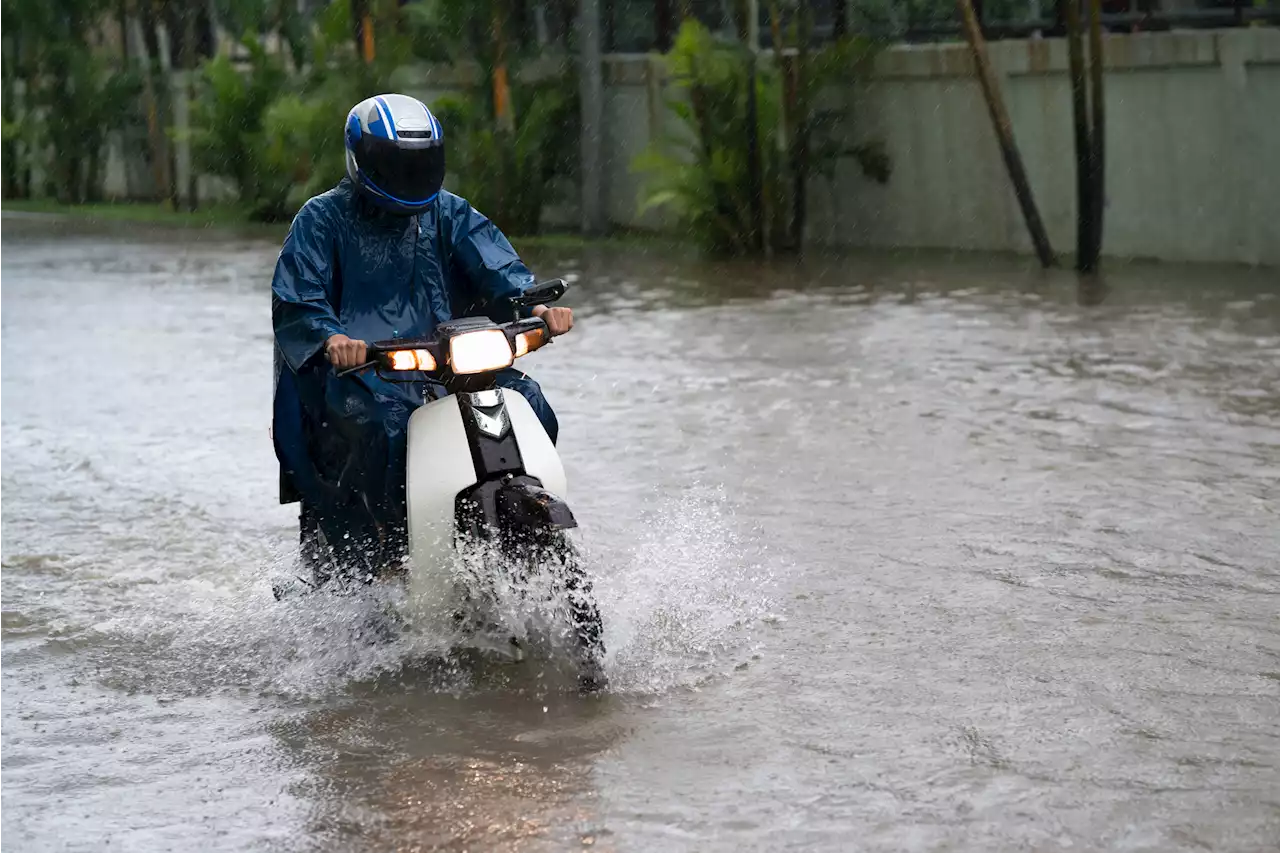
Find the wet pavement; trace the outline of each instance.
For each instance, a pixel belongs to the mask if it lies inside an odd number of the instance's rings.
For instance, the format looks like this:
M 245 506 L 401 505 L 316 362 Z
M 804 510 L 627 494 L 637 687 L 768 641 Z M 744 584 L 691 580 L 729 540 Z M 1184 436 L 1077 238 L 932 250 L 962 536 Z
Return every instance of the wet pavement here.
M 438 634 L 425 624 L 390 642 L 367 641 L 367 602 L 316 596 L 274 603 L 269 583 L 293 569 L 294 508 L 278 506 L 269 428 L 271 342 L 267 286 L 277 244 L 211 233 L 89 228 L 5 219 L 3 237 L 3 837 L 6 850 L 989 850 L 1266 851 L 1280 844 L 1280 291 L 1274 271 L 1113 264 L 1101 285 L 1002 258 L 911 255 L 723 265 L 652 247 L 609 245 L 528 252 L 538 274 L 574 277 L 575 333 L 526 361 L 560 414 L 562 451 L 607 625 L 611 693 L 582 699 L 539 677 L 540 667 L 456 668 L 439 664 Z

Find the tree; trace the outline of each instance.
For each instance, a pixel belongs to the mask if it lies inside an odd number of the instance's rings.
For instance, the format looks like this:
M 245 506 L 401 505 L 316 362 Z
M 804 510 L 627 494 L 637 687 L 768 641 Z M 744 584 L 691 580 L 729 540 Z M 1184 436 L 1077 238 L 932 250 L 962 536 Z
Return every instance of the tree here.
M 30 107 L 34 93 L 33 54 L 37 38 L 38 27 L 29 10 L 30 0 L 7 0 L 0 7 L 0 32 L 3 38 L 0 60 L 2 64 L 0 104 L 3 118 L 0 128 L 0 144 L 3 148 L 1 162 L 3 167 L 3 193 L 6 198 L 30 196 L 34 151 L 38 149 L 38 127 Z
M 4 126 L 5 192 L 31 193 L 29 174 L 42 172 L 48 192 L 64 202 L 82 202 L 100 197 L 102 156 L 108 132 L 123 125 L 132 115 L 131 107 L 137 90 L 136 78 L 125 69 L 114 68 L 90 38 L 109 12 L 109 0 L 8 0 L 2 8 L 5 63 Z M 17 82 L 24 84 L 20 98 Z
M 470 88 L 464 95 L 440 97 L 432 107 L 444 126 L 451 160 L 450 183 L 509 233 L 534 233 L 540 226 L 541 212 L 556 178 L 574 172 L 577 146 L 565 142 L 577 138 L 578 100 L 576 80 L 565 70 L 539 80 L 522 79 L 520 68 L 537 47 L 517 37 L 519 30 L 513 23 L 519 5 L 511 0 L 425 0 L 408 6 L 416 53 L 425 59 L 479 67 L 482 83 Z

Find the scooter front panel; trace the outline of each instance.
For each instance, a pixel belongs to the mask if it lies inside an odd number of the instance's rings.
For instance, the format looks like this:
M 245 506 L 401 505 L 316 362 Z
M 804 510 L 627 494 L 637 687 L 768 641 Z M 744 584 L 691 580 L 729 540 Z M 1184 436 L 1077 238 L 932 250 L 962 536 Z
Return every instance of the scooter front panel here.
M 562 462 L 549 436 L 526 399 L 518 392 L 504 392 L 503 397 L 523 463 L 525 473 L 540 480 L 544 488 L 562 499 L 567 498 L 567 481 Z
M 454 396 L 447 396 L 422 406 L 411 415 L 408 425 L 406 467 L 406 494 L 410 559 L 409 584 L 411 591 L 432 592 L 431 583 L 445 574 L 452 549 L 455 529 L 455 499 L 458 494 L 476 484 L 477 477 L 458 401 Z

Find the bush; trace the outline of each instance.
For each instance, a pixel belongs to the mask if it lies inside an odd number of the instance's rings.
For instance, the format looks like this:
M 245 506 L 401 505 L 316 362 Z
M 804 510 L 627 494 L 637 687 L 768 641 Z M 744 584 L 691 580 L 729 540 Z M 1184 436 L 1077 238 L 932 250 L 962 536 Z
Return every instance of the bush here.
M 774 251 L 799 251 L 803 237 L 807 182 L 814 174 L 831 178 L 839 158 L 854 158 L 870 178 L 887 182 L 891 164 L 881 144 L 874 142 L 851 146 L 843 143 L 842 124 L 847 118 L 843 110 L 816 108 L 817 93 L 837 80 L 850 80 L 874 54 L 875 46 L 866 40 L 850 39 L 811 56 L 804 48 L 773 63 L 757 62 L 755 75 L 756 115 L 753 129 L 747 95 L 753 57 L 741 44 L 717 39 L 701 24 L 690 19 L 682 25 L 667 61 L 676 96 L 666 103 L 678 122 L 674 132 L 665 134 L 634 161 L 634 168 L 648 175 L 640 203 L 641 212 L 657 208 L 670 210 L 681 229 L 714 254 L 749 254 L 765 246 Z M 759 155 L 761 200 L 752 200 L 749 146 L 753 130 Z M 754 223 L 756 204 L 765 212 L 758 244 Z
M 408 39 L 396 33 L 397 0 L 379 0 L 376 59 L 366 65 L 357 55 L 351 40 L 349 2 L 338 0 L 320 12 L 303 52 L 304 67 L 290 74 L 281 58 L 268 54 L 257 40 L 247 36 L 248 71 L 238 71 L 225 56 L 204 63 L 203 91 L 193 110 L 192 143 L 199 169 L 232 180 L 255 219 L 288 219 L 307 198 L 330 187 L 345 174 L 342 122 L 352 104 L 387 90 L 387 82 L 411 55 Z M 575 78 L 566 76 L 552 80 L 512 86 L 513 131 L 497 129 L 487 85 L 462 95 L 441 98 L 431 105 L 444 126 L 449 160 L 447 183 L 511 233 L 536 233 L 543 208 L 556 178 L 572 172 L 577 152 L 577 91 Z M 419 36 L 436 33 L 437 43 L 461 52 L 467 43 L 445 39 L 438 30 L 459 21 L 480 21 L 478 7 L 457 3 L 423 3 L 409 9 Z M 439 19 L 422 17 L 427 12 L 439 13 Z
M 278 98 L 266 112 L 263 122 L 263 140 L 258 159 L 264 168 L 279 176 L 284 188 L 279 208 L 280 218 L 288 218 L 309 198 L 330 188 L 345 175 L 344 148 L 341 139 L 341 119 L 351 105 L 337 102 L 333 97 L 306 97 L 294 93 Z
M 231 179 L 254 218 L 267 221 L 288 220 L 307 198 L 336 184 L 345 173 L 342 123 L 352 104 L 385 90 L 385 82 L 409 54 L 407 43 L 394 28 L 396 0 L 380 0 L 379 21 L 386 25 L 379 29 L 375 62 L 366 64 L 357 55 L 350 38 L 350 8 L 347 0 L 337 0 L 321 11 L 304 45 L 296 33 L 290 44 L 294 59 L 306 64 L 290 73 L 281 57 L 268 53 L 253 36 L 242 41 L 249 53 L 248 71 L 238 71 L 225 56 L 206 61 L 203 71 L 204 91 L 193 109 L 192 138 L 196 162 L 203 171 Z
M 288 73 L 280 58 L 271 54 L 252 36 L 242 41 L 249 54 L 249 69 L 243 73 L 236 69 L 227 56 L 217 56 L 204 63 L 201 74 L 201 92 L 192 105 L 190 138 L 192 155 L 197 168 L 205 173 L 223 177 L 235 183 L 241 199 L 255 218 L 266 220 L 283 218 L 291 185 L 288 170 L 271 169 L 262 154 L 267 145 L 264 123 L 268 111 L 280 91 L 287 88 Z
M 578 148 L 578 100 L 576 75 L 566 74 L 532 83 L 517 71 L 538 49 L 514 27 L 510 0 L 423 0 L 406 6 L 416 54 L 427 61 L 478 65 L 480 81 L 464 93 L 439 98 L 430 106 L 443 124 L 449 159 L 447 186 L 464 196 L 507 233 L 534 234 L 540 229 L 542 210 L 555 188 L 557 179 L 575 174 Z M 499 120 L 495 91 L 509 85 L 510 111 Z
M 535 234 L 540 228 L 542 210 L 551 195 L 556 178 L 573 173 L 578 147 L 578 102 L 575 81 L 567 76 L 552 80 L 512 87 L 512 104 L 516 128 L 508 132 L 496 128 L 485 98 L 472 94 L 439 97 L 432 107 L 444 128 L 449 160 L 449 188 L 466 198 L 504 230 L 513 234 Z

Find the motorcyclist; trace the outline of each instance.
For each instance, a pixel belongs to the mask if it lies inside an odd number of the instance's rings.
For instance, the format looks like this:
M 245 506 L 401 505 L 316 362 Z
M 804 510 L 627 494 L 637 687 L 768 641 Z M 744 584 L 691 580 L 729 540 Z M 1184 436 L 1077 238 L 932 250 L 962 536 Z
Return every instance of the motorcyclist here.
M 390 382 L 367 370 L 341 379 L 335 373 L 366 362 L 366 343 L 383 339 L 428 336 L 439 323 L 463 316 L 487 315 L 498 323 L 516 319 L 509 300 L 529 287 L 535 279 L 498 228 L 465 200 L 443 189 L 445 144 L 440 122 L 419 99 L 388 93 L 362 101 L 349 112 L 344 129 L 347 177 L 331 190 L 309 200 L 296 215 L 279 256 L 272 284 L 272 311 L 276 348 L 273 438 L 281 469 L 281 502 L 299 501 L 304 555 L 317 557 L 320 531 L 342 567 L 362 570 L 387 563 L 403 546 L 406 430 L 410 413 L 424 402 L 433 387 L 424 375 L 409 383 Z M 497 384 L 524 395 L 554 442 L 559 426 L 536 381 L 510 368 L 501 374 Z M 554 336 L 573 327 L 571 308 L 537 306 L 530 311 L 544 320 Z

